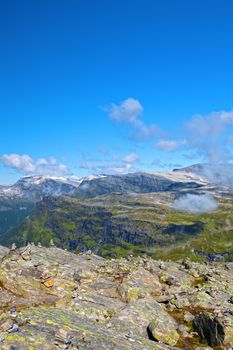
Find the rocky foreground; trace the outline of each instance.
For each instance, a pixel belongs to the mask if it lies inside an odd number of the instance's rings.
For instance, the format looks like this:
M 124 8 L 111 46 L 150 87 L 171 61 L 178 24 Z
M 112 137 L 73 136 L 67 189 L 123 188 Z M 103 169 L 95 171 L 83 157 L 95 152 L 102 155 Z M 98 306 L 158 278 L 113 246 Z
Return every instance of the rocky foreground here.
M 156 261 L 144 257 L 106 260 L 89 252 L 77 255 L 54 247 L 46 248 L 39 246 L 29 245 L 24 248 L 0 251 L 3 256 L 0 261 L 0 348 L 4 350 L 63 349 L 124 350 L 128 349 L 143 350 L 178 349 L 233 349 L 233 263 L 219 264 L 220 263 L 204 264 L 194 263 L 187 260 L 175 263 Z

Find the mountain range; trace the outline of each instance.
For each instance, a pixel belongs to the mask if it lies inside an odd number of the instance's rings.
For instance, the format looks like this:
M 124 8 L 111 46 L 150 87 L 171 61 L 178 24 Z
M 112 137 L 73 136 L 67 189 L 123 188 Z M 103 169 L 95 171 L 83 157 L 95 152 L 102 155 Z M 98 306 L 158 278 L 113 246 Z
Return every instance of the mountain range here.
M 41 350 L 61 349 L 110 350 L 171 350 L 232 349 L 233 345 L 233 262 L 233 193 L 229 183 L 222 182 L 224 173 L 215 182 L 203 174 L 203 165 L 174 171 L 169 173 L 138 173 L 114 176 L 104 175 L 78 179 L 70 179 L 36 176 L 24 177 L 12 186 L 2 186 L 0 190 L 0 251 L 0 342 L 2 350 L 36 349 Z
M 100 175 L 87 177 L 79 179 L 73 178 L 59 178 L 44 176 L 25 176 L 12 186 L 0 186 L 0 244 L 9 245 L 15 242 L 20 246 L 29 241 L 40 242 L 48 245 L 51 239 L 60 247 L 75 251 L 84 251 L 91 249 L 103 256 L 123 256 L 130 253 L 139 255 L 145 253 L 155 257 L 167 257 L 171 258 L 187 254 L 195 259 L 222 257 L 226 259 L 231 259 L 231 249 L 226 249 L 229 239 L 228 235 L 231 231 L 232 217 L 231 213 L 233 196 L 230 187 L 218 181 L 211 181 L 206 175 L 210 169 L 208 165 L 195 165 L 167 173 L 133 173 L 121 175 Z M 204 200 L 208 206 L 210 201 L 218 201 L 218 207 L 215 211 L 203 209 L 192 211 L 193 201 L 198 208 Z M 215 239 L 219 238 L 219 232 L 223 227 L 225 235 L 222 239 L 222 245 L 216 249 L 215 244 Z M 217 235 L 212 240 L 214 246 L 208 245 L 203 247 L 203 234 L 207 240 L 210 235 Z M 184 203 L 185 209 L 181 210 L 179 206 L 173 205 L 181 198 L 186 198 Z
M 32 202 L 36 202 L 49 195 L 56 196 L 66 196 L 80 198 L 93 198 L 99 195 L 115 193 L 142 193 L 166 191 L 185 187 L 189 188 L 202 186 L 206 184 L 206 181 L 199 176 L 188 171 L 176 172 L 170 173 L 136 173 L 121 175 L 102 175 L 85 177 L 80 179 L 59 178 L 46 176 L 27 176 L 22 178 L 13 185 L 11 186 L 0 186 L 0 198 L 18 199 L 18 198 Z

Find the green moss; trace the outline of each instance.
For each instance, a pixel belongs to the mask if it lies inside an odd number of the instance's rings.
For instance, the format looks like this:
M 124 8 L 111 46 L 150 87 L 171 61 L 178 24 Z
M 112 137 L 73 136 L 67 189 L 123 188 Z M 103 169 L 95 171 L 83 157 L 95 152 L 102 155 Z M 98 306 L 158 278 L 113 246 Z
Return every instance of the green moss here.
M 58 323 L 53 321 L 54 320 L 47 319 L 46 322 L 48 325 L 59 326 L 59 324 Z

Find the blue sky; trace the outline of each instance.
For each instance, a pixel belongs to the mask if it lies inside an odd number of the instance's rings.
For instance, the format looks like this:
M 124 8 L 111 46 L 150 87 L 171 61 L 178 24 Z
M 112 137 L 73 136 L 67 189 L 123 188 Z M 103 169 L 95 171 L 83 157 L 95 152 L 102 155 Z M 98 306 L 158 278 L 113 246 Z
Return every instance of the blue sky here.
M 13 183 L 22 175 L 39 174 L 84 176 L 93 173 L 119 173 L 138 170 L 151 171 L 163 170 L 200 161 L 231 161 L 231 154 L 233 115 L 233 23 L 232 18 L 233 4 L 231 0 L 66 0 L 10 1 L 0 2 L 0 97 L 0 115 L 1 127 L 0 150 L 0 184 Z

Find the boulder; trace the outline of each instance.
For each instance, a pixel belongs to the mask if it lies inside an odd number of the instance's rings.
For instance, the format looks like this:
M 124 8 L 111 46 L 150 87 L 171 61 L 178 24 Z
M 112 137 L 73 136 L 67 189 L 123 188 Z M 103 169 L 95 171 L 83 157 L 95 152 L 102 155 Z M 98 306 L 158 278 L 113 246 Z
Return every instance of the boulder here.
M 172 346 L 176 345 L 177 342 L 180 336 L 176 329 L 175 330 L 174 325 L 172 326 L 171 322 L 168 322 L 162 318 L 158 318 L 151 321 L 148 326 L 148 332 L 149 338 L 153 340 L 162 342 L 168 345 Z
M 194 329 L 198 334 L 201 338 L 207 341 L 208 345 L 213 346 L 218 346 L 223 344 L 225 336 L 224 328 L 217 318 L 211 318 L 209 314 L 205 312 L 202 312 L 194 318 L 193 323 L 193 327 Z

